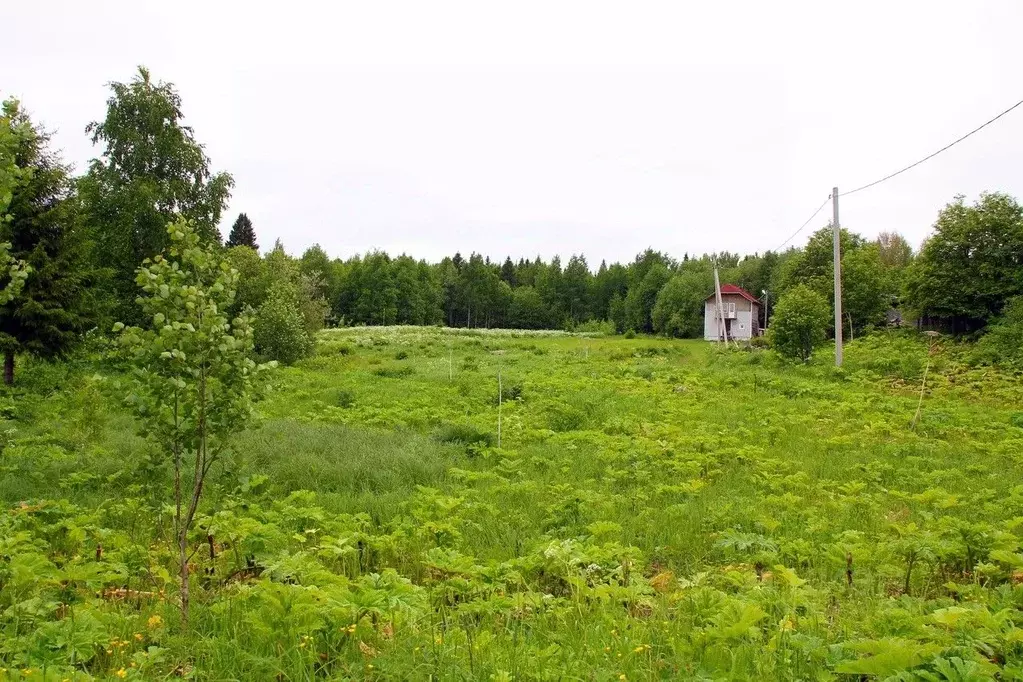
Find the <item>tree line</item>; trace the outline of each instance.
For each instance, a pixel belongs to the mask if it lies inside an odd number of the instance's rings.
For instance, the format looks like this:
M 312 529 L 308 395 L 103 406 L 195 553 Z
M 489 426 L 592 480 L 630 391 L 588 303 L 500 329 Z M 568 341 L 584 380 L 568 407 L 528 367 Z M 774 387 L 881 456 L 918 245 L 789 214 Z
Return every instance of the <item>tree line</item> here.
M 311 351 L 314 333 L 325 325 L 395 324 L 574 329 L 597 328 L 685 337 L 701 337 L 705 299 L 712 293 L 715 263 L 723 282 L 736 284 L 762 299 L 760 326 L 767 327 L 771 306 L 799 287 L 832 304 L 832 234 L 825 225 L 801 247 L 746 255 L 725 252 L 677 257 L 649 248 L 626 263 L 589 263 L 584 256 L 492 260 L 486 255 L 456 253 L 437 262 L 376 251 L 341 259 L 315 245 L 294 258 L 279 241 L 261 255 L 256 226 L 245 212 L 237 217 L 224 244 L 218 228 L 235 184 L 231 174 L 215 170 L 193 130 L 185 124 L 181 98 L 172 84 L 153 79 L 144 67 L 128 83 L 111 82 L 105 117 L 85 128 L 98 153 L 80 176 L 53 150 L 51 136 L 13 98 L 4 102 L 0 123 L 0 348 L 5 358 L 5 379 L 11 383 L 19 353 L 51 359 L 66 356 L 89 329 L 106 329 L 112 320 L 138 324 L 146 314 L 136 299 L 140 265 L 168 247 L 168 224 L 187 221 L 203 244 L 220 249 L 239 277 L 231 314 L 253 309 L 255 348 L 265 356 L 289 362 Z M 852 336 L 883 323 L 890 308 L 956 332 L 975 332 L 998 318 L 1012 299 L 1023 294 L 1023 210 L 1013 196 L 989 192 L 970 204 L 958 196 L 938 214 L 933 233 L 917 252 L 896 232 L 870 240 L 844 228 L 841 232 L 844 324 Z

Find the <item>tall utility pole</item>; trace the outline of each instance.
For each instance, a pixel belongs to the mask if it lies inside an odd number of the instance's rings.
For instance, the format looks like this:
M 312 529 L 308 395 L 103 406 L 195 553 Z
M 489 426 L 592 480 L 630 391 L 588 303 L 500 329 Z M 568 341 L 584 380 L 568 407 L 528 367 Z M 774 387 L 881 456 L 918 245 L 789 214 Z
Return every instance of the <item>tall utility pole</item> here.
M 842 305 L 840 235 L 839 210 L 839 190 L 835 186 L 832 193 L 833 205 L 833 247 L 834 269 L 834 310 L 835 332 L 835 365 L 839 367 L 843 364 L 842 331 Z

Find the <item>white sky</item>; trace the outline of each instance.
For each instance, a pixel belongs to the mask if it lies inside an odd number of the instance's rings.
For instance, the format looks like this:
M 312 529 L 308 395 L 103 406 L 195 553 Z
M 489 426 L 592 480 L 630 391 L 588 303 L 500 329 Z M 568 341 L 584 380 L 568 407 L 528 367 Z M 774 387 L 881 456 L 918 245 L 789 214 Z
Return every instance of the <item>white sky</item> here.
M 475 250 L 497 259 L 584 252 L 593 268 L 603 259 L 625 261 L 649 245 L 674 255 L 719 250 L 750 252 L 776 247 L 827 197 L 833 185 L 850 189 L 905 166 L 942 146 L 1023 98 L 1023 4 L 1017 0 L 786 2 L 486 2 L 222 2 L 95 2 L 39 0 L 6 5 L 0 53 L 0 94 L 18 96 L 39 121 L 57 130 L 56 142 L 79 170 L 98 152 L 83 134 L 85 124 L 104 115 L 109 80 L 129 81 L 139 63 L 179 88 L 188 122 L 219 170 L 231 171 L 237 183 L 222 229 L 226 232 L 239 211 L 248 212 L 264 248 L 280 237 L 295 254 L 317 241 L 335 257 L 375 248 L 432 259 Z M 1000 189 L 1023 199 L 1023 106 L 972 138 L 903 176 L 842 201 L 841 223 L 868 236 L 895 229 L 917 244 L 925 237 L 937 213 L 956 194 Z M 805 232 L 826 224 L 829 208 Z

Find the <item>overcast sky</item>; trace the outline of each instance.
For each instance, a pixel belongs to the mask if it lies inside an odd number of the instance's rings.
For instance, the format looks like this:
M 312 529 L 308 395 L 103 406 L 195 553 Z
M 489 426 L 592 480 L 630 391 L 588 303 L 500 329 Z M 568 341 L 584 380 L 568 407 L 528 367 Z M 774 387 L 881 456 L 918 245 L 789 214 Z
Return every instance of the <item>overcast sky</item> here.
M 833 185 L 850 190 L 930 153 L 1023 98 L 1023 2 L 1004 1 L 690 2 L 421 2 L 95 2 L 38 0 L 5 5 L 0 57 L 0 95 L 17 95 L 36 118 L 57 131 L 56 143 L 79 170 L 98 153 L 82 132 L 88 121 L 103 117 L 109 81 L 128 81 L 140 63 L 179 88 L 186 118 L 218 169 L 232 172 L 237 184 L 222 229 L 226 232 L 239 211 L 248 213 L 264 247 L 279 237 L 293 254 L 315 243 L 342 258 L 375 248 L 437 260 L 458 250 L 499 258 L 584 252 L 593 268 L 602 260 L 628 260 L 648 245 L 674 255 L 725 250 L 747 253 L 777 247 L 826 199 Z M 972 138 L 905 175 L 842 201 L 840 223 L 867 236 L 894 229 L 919 245 L 942 206 L 958 194 L 1000 189 L 1023 199 L 1023 106 Z M 826 225 L 829 208 L 806 231 Z

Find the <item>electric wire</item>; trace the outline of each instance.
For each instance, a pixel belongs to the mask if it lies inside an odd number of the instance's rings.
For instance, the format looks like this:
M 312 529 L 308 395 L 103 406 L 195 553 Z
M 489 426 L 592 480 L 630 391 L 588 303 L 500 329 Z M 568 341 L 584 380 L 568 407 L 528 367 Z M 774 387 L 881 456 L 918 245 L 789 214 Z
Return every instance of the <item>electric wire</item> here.
M 998 120 L 1022 105 L 1022 99 L 977 127 L 936 151 L 901 169 L 871 182 L 846 192 L 839 192 L 839 196 L 848 196 L 870 188 L 892 179 L 901 174 L 918 166 L 944 152 L 975 134 Z M 818 207 L 808 219 L 773 251 L 779 252 L 784 246 L 790 242 L 814 219 L 833 197 L 829 195 L 827 199 Z
M 777 247 L 773 251 L 778 252 L 804 229 L 820 212 L 832 198 L 830 194 L 813 213 L 799 228 Z
M 838 196 L 847 196 L 862 191 L 891 179 L 927 161 L 963 141 L 1022 105 L 1023 105 L 1023 100 L 1021 100 L 984 123 L 952 142 L 948 144 L 929 155 L 897 171 L 872 182 L 861 186 L 846 192 L 840 192 Z

